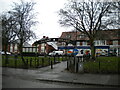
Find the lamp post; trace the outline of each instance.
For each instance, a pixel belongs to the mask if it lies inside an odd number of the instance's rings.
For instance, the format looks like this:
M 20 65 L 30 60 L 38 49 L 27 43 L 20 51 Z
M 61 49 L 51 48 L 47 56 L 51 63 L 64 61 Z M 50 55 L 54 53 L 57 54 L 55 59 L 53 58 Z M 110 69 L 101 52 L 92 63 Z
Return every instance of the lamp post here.
M 76 22 L 76 40 L 75 40 L 76 42 L 75 45 L 77 49 L 77 32 L 78 22 Z
M 77 21 L 76 26 L 75 36 L 74 43 L 74 50 L 77 49 L 77 29 L 78 23 Z M 75 52 L 74 51 L 74 53 L 75 53 Z

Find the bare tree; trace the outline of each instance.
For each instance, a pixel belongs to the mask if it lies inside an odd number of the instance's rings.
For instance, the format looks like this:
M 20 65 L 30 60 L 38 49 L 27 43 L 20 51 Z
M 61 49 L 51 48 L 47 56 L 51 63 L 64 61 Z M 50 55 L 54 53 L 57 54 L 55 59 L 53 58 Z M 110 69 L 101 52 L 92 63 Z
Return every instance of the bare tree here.
M 34 9 L 33 8 L 35 4 L 34 2 L 24 2 L 21 0 L 21 2 L 19 3 L 14 3 L 13 10 L 12 10 L 9 12 L 13 17 L 16 23 L 15 26 L 16 24 L 15 28 L 16 28 L 14 32 L 15 32 L 19 41 L 19 51 L 22 57 L 22 59 L 24 63 L 25 64 L 26 64 L 24 58 L 23 60 L 22 51 L 23 43 L 30 40 L 31 38 L 35 38 L 36 37 L 34 32 L 33 32 L 31 28 L 34 24 L 35 26 L 36 21 L 34 20 L 35 18 L 35 13 L 33 11 Z
M 12 17 L 12 16 L 7 13 L 3 14 L 2 14 L 1 18 L 2 22 L 2 44 L 3 48 L 2 46 L 3 49 L 1 49 L 5 52 L 6 60 L 5 58 L 6 62 L 7 63 L 8 63 L 7 58 L 7 54 L 6 53 L 8 49 L 8 45 L 15 39 L 16 34 L 14 32 L 14 28 L 13 28 L 15 24 L 15 22 Z
M 102 23 L 106 20 L 104 16 L 106 15 L 111 5 L 111 2 L 95 2 L 88 0 L 90 1 L 85 2 L 81 2 L 78 0 L 72 0 L 74 1 L 70 1 L 70 2 L 65 8 L 60 10 L 59 14 L 61 17 L 60 21 L 59 19 L 61 25 L 69 27 L 73 27 L 77 30 L 85 34 L 86 34 L 89 39 L 90 43 L 92 60 L 93 59 L 95 59 L 95 53 L 94 40 L 95 40 L 97 36 L 97 32 L 100 30 L 103 30 L 102 25 Z
M 117 0 L 116 2 L 112 2 L 111 6 L 107 14 L 107 18 L 109 15 L 109 17 L 103 24 L 103 25 L 107 25 L 108 27 L 106 28 L 120 29 L 120 1 Z

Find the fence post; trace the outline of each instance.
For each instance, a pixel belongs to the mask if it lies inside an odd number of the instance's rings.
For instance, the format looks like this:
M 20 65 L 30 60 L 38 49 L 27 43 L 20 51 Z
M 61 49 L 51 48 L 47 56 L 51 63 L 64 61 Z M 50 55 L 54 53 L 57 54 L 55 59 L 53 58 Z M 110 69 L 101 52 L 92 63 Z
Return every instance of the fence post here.
M 42 58 L 42 68 L 44 65 L 44 58 Z
M 30 60 L 30 68 L 32 65 L 32 57 Z
M 118 59 L 117 69 L 118 67 L 118 75 L 120 72 L 120 68 L 119 70 L 120 62 Z
M 15 57 L 15 68 L 17 68 L 17 61 Z
M 28 59 L 26 59 L 27 61 L 27 69 L 28 67 Z
M 68 68 L 69 64 L 68 66 L 69 62 L 68 64 L 68 58 L 67 60 L 67 70 L 69 70 L 69 66 Z
M 79 61 L 79 56 L 78 58 L 78 63 Z
M 59 61 L 59 55 L 57 55 L 57 57 L 56 61 Z
M 83 55 L 82 57 L 82 63 L 84 60 Z
M 32 59 L 34 60 L 34 66 L 36 66 L 36 59 Z
M 101 72 L 100 69 L 100 59 L 99 62 L 99 74 Z
M 35 68 L 37 65 L 37 59 L 35 57 Z
M 62 54 L 62 60 L 63 62 L 63 57 L 64 57 Z
M 75 71 L 76 69 L 76 74 L 78 71 L 79 66 L 78 68 L 79 62 L 79 57 L 76 57 L 76 64 L 75 62 L 76 66 L 75 64 L 76 68 Z
M 17 66 L 17 55 L 15 55 L 15 69 Z
M 76 74 L 78 71 L 78 62 L 76 62 Z
M 37 66 L 39 66 L 39 57 L 37 60 Z
M 74 57 L 74 67 L 75 65 L 75 55 Z
M 74 57 L 74 68 L 76 73 L 77 71 L 76 72 L 77 69 L 77 61 L 75 55 Z

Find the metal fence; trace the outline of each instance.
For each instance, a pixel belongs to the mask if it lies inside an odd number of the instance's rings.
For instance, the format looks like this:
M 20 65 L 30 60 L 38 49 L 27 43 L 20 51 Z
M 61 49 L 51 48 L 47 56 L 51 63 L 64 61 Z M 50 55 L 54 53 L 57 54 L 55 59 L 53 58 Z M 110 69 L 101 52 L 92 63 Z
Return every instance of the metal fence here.
M 72 72 L 79 73 L 120 73 L 120 60 L 109 61 L 97 60 L 94 61 L 89 59 L 87 61 L 85 58 L 81 57 L 69 57 L 67 60 L 67 69 Z
M 62 61 L 66 60 L 66 57 L 56 56 L 46 56 L 32 57 L 27 57 L 29 56 L 22 58 L 24 59 L 24 63 L 20 56 L 8 56 L 7 61 L 5 57 L 6 56 L 2 56 L 2 65 L 3 67 L 7 67 L 22 68 L 38 68 L 47 66 L 51 66 L 51 70 L 53 67 L 53 65 Z

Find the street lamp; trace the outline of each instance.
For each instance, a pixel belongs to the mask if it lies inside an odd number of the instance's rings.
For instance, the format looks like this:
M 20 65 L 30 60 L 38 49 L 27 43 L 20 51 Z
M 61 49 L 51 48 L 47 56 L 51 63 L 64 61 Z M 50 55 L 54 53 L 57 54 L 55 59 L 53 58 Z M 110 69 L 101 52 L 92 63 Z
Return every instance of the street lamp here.
M 76 22 L 76 30 L 75 35 L 76 33 L 75 41 L 74 50 L 76 48 L 77 50 L 77 32 L 78 22 Z

